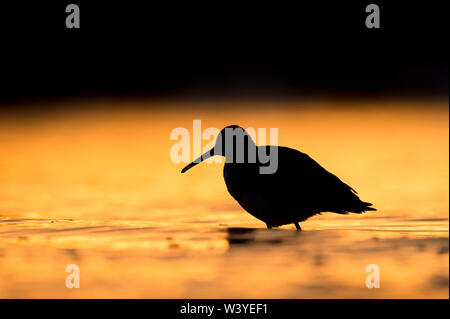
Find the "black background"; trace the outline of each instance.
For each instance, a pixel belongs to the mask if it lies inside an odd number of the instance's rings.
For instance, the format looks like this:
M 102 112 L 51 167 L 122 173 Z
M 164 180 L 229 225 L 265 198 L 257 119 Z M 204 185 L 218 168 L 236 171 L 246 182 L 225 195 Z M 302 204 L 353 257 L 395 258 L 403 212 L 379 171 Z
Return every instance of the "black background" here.
M 1 82 L 0 99 L 9 101 L 71 96 L 99 95 L 164 96 L 222 96 L 271 95 L 294 96 L 309 94 L 378 95 L 448 95 L 447 18 L 444 2 L 376 1 L 381 10 L 381 29 L 366 29 L 365 24 L 365 8 L 369 1 L 324 1 L 266 2 L 200 1 L 155 3 L 148 1 L 73 1 L 22 1 L 0 6 L 1 57 Z M 81 29 L 67 29 L 65 8 L 71 2 L 80 6 Z

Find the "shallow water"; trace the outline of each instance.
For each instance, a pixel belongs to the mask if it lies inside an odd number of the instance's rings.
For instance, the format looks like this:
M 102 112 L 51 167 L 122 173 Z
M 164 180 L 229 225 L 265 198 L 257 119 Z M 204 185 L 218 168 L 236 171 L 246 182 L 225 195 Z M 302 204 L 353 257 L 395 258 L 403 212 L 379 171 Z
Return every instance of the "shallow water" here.
M 248 223 L 242 227 L 229 227 L 210 221 L 198 222 L 176 221 L 156 222 L 135 220 L 131 221 L 77 220 L 2 219 L 0 226 L 2 244 L 0 251 L 1 285 L 0 296 L 13 298 L 44 297 L 70 297 L 203 298 L 223 297 L 262 298 L 448 298 L 448 220 L 406 221 L 402 218 L 355 220 L 351 218 L 337 222 L 328 230 L 316 228 L 313 220 L 302 233 L 291 229 L 267 230 Z M 76 263 L 80 268 L 80 289 L 65 288 L 65 266 Z M 366 288 L 366 266 L 370 264 L 377 264 L 380 270 L 380 288 Z
M 1 121 L 0 130 L 0 298 L 94 298 L 98 297 L 153 298 L 448 298 L 449 277 L 448 160 L 448 101 L 430 110 L 399 108 L 334 111 L 294 111 L 288 108 L 262 113 L 259 118 L 245 122 L 249 114 L 238 109 L 224 115 L 200 111 L 187 117 L 173 111 L 85 112 L 33 120 Z M 356 189 L 363 200 L 372 201 L 379 211 L 358 215 L 321 214 L 302 223 L 303 232 L 295 232 L 293 224 L 270 230 L 242 210 L 227 193 L 221 175 L 221 165 L 201 165 L 183 175 L 179 173 L 182 164 L 173 164 L 169 159 L 171 129 L 180 126 L 189 128 L 195 118 L 204 119 L 205 126 L 223 127 L 233 121 L 256 127 L 279 127 L 280 144 L 303 150 Z M 77 264 L 80 269 L 80 289 L 65 288 L 67 264 Z M 376 264 L 380 271 L 380 288 L 366 288 L 366 266 Z

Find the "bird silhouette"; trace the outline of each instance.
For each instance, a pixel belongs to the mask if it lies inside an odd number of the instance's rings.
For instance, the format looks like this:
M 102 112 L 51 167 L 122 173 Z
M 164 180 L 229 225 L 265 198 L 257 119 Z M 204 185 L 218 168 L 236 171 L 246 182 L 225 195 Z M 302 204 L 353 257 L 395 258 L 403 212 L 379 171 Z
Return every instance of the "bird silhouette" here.
M 225 156 L 225 163 L 223 173 L 227 188 L 232 197 L 250 214 L 266 223 L 267 228 L 293 223 L 298 230 L 302 230 L 299 223 L 316 214 L 323 212 L 332 212 L 340 214 L 357 213 L 376 210 L 371 203 L 360 201 L 356 191 L 320 165 L 305 153 L 286 147 L 269 145 L 265 146 L 257 146 L 247 132 L 237 125 L 232 125 L 222 129 L 216 139 L 215 146 L 188 165 L 182 169 L 181 174 L 194 166 L 212 156 Z M 268 158 L 276 161 L 276 170 L 270 173 L 263 173 L 263 169 L 275 163 L 269 163 Z

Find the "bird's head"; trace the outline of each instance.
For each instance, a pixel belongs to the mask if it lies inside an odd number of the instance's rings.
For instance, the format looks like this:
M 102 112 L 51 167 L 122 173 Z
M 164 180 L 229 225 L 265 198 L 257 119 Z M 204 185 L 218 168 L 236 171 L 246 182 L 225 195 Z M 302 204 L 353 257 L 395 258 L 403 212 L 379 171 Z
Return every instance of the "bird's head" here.
M 256 154 L 256 144 L 247 132 L 242 127 L 235 125 L 231 125 L 222 129 L 217 136 L 215 146 L 182 169 L 182 173 L 186 172 L 189 169 L 203 161 L 213 156 L 223 156 L 226 158 L 226 162 L 243 163 L 248 159 L 248 154 Z M 249 152 L 254 146 L 255 152 Z

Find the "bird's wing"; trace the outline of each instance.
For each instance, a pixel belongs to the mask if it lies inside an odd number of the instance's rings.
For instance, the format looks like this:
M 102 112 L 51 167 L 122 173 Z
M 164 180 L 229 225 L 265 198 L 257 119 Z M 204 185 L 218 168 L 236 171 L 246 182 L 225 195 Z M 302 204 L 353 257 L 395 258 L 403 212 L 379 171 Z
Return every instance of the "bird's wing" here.
M 278 160 L 278 169 L 276 173 L 266 177 L 275 185 L 284 185 L 276 190 L 276 196 L 282 201 L 284 200 L 289 201 L 294 195 L 299 200 L 322 211 L 328 210 L 340 212 L 348 210 L 347 208 L 360 201 L 355 190 L 343 182 L 336 176 L 326 170 L 308 155 L 293 149 L 283 147 L 279 147 Z M 272 196 L 269 192 L 266 196 Z

